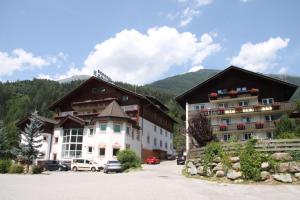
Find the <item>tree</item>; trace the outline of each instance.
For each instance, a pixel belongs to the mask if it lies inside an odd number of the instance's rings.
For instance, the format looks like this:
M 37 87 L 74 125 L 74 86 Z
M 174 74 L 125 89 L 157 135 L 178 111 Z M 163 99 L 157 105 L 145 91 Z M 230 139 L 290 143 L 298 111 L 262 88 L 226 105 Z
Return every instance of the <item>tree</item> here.
M 295 138 L 300 136 L 300 126 L 296 120 L 294 119 L 289 118 L 289 117 L 285 115 L 278 121 L 280 122 L 276 123 L 275 136 L 275 138 L 287 139 L 290 138 Z
M 141 166 L 141 163 L 139 158 L 135 152 L 133 150 L 129 149 L 125 149 L 125 150 L 120 151 L 117 156 L 117 158 L 121 164 L 124 171 L 125 170 L 132 168 L 136 168 Z
M 20 144 L 20 148 L 16 151 L 17 155 L 20 159 L 28 164 L 32 164 L 34 160 L 38 157 L 39 152 L 38 148 L 40 148 L 42 144 L 41 145 L 42 140 L 41 135 L 42 130 L 41 129 L 43 125 L 43 122 L 38 118 L 37 111 L 36 111 L 31 114 L 30 121 L 31 122 L 27 124 L 24 131 L 21 131 L 22 137 L 22 143 Z
M 206 117 L 200 113 L 198 113 L 198 114 L 191 118 L 188 123 L 189 123 L 189 127 L 186 133 L 193 137 L 197 144 L 195 144 L 201 147 L 204 146 L 209 142 L 215 139 L 214 135 L 212 133 L 212 129 L 210 123 L 210 122 L 207 117 Z
M 2 124 L 0 124 L 0 158 L 6 158 L 8 155 L 9 150 L 8 146 L 8 142 L 5 128 L 2 127 Z

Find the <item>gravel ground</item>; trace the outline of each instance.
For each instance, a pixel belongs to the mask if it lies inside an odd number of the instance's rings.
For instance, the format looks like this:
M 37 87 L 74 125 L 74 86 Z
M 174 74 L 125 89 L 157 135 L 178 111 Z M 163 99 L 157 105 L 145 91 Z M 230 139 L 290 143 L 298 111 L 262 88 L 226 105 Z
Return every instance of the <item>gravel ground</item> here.
M 182 166 L 177 166 L 174 161 L 163 162 L 159 165 L 144 165 L 144 170 L 129 173 L 115 174 L 105 174 L 101 172 L 51 172 L 50 175 L 0 175 L 0 200 L 55 200 L 99 200 L 120 199 L 133 200 L 137 199 L 152 200 L 173 200 L 177 199 L 181 200 L 191 200 L 195 199 L 200 200 L 214 199 L 223 200 L 255 200 L 260 199 L 269 200 L 300 200 L 300 186 L 294 185 L 253 185 L 223 184 L 195 179 L 184 178 L 181 174 L 181 170 Z

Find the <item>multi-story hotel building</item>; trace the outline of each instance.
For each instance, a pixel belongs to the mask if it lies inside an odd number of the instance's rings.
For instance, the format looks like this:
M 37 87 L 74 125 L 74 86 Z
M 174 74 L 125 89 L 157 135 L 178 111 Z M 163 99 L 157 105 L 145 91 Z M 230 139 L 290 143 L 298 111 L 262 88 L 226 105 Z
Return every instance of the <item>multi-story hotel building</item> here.
M 240 140 L 247 140 L 252 137 L 260 139 L 269 139 L 273 137 L 273 133 L 275 129 L 275 122 L 284 114 L 289 114 L 296 109 L 296 103 L 289 101 L 291 97 L 296 90 L 297 86 L 286 82 L 236 67 L 231 66 L 205 81 L 199 84 L 182 94 L 176 97 L 177 102 L 186 110 L 186 128 L 188 128 L 188 120 L 200 112 L 210 119 L 213 133 L 221 141 L 228 141 L 234 137 Z M 186 143 L 187 151 L 191 146 L 191 137 L 187 134 L 186 139 Z
M 118 151 L 127 148 L 133 149 L 143 160 L 148 157 L 153 156 L 157 156 L 163 158 L 168 154 L 173 154 L 173 126 L 175 122 L 167 113 L 168 109 L 155 98 L 148 96 L 144 96 L 127 90 L 109 82 L 103 80 L 96 77 L 92 77 L 50 106 L 50 110 L 55 112 L 54 120 L 43 117 L 39 117 L 44 123 L 43 144 L 41 148 L 41 159 L 47 159 L 70 160 L 74 158 L 83 158 L 95 161 L 102 164 L 108 160 L 115 159 Z M 22 130 L 29 121 L 28 116 L 17 124 Z

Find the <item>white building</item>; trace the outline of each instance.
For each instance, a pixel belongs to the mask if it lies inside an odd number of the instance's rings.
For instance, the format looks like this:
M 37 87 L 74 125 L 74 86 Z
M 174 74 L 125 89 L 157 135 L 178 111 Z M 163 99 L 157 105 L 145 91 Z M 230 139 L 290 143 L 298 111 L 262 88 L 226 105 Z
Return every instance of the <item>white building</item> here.
M 41 118 L 47 127 L 43 144 L 41 148 L 42 154 L 42 159 L 49 159 L 70 161 L 74 158 L 82 158 L 92 160 L 102 164 L 108 160 L 115 159 L 118 151 L 127 148 L 134 150 L 137 154 L 143 160 L 151 156 L 156 156 L 163 159 L 169 154 L 173 154 L 173 126 L 175 122 L 167 113 L 168 109 L 155 98 L 147 96 L 143 96 L 102 80 L 95 77 L 91 77 L 74 90 L 57 101 L 49 108 L 57 113 L 53 119 Z M 26 118 L 17 124 L 21 129 L 29 121 Z

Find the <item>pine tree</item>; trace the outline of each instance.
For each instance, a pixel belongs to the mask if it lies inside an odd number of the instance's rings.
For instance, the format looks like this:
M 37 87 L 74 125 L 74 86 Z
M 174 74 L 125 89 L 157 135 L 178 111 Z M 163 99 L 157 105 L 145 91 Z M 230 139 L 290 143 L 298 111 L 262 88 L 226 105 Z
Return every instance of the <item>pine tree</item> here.
M 2 126 L 2 122 L 0 122 L 0 158 L 6 158 L 8 155 L 9 150 L 8 147 L 8 142 L 5 128 Z
M 18 156 L 20 159 L 28 164 L 32 164 L 34 160 L 38 157 L 39 152 L 38 148 L 39 148 L 43 145 L 41 144 L 42 140 L 41 134 L 42 130 L 43 122 L 38 118 L 37 111 L 36 111 L 31 114 L 30 121 L 31 122 L 27 124 L 24 131 L 21 131 L 22 137 L 22 142 L 18 151 Z

